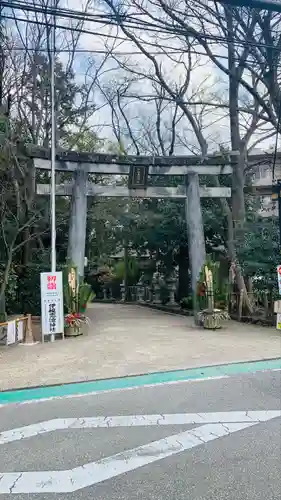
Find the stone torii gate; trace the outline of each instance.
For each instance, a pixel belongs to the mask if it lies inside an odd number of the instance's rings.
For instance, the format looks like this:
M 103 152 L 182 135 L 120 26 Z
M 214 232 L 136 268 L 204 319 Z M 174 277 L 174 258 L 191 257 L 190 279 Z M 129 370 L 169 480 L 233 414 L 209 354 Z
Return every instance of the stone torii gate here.
M 231 156 L 211 156 L 204 160 L 200 157 L 192 156 L 153 157 L 145 156 L 121 156 L 115 155 L 79 153 L 70 151 L 57 153 L 56 172 L 71 172 L 74 181 L 56 185 L 56 196 L 71 196 L 71 207 L 69 233 L 68 256 L 77 267 L 80 276 L 84 276 L 84 265 L 87 213 L 87 196 L 109 197 L 170 198 L 181 199 L 185 200 L 185 208 L 191 266 L 192 288 L 195 293 L 198 278 L 205 260 L 205 242 L 200 197 L 222 198 L 231 197 L 231 189 L 227 187 L 207 187 L 199 185 L 199 175 L 219 175 L 232 173 Z M 104 175 L 122 175 L 128 177 L 128 186 L 108 185 L 98 185 L 88 181 L 89 174 Z M 148 186 L 148 176 L 160 176 L 184 176 L 185 183 L 177 187 Z M 34 160 L 34 166 L 38 169 L 50 171 L 51 165 L 49 151 L 37 148 L 29 153 Z M 37 195 L 50 195 L 50 184 L 37 184 Z

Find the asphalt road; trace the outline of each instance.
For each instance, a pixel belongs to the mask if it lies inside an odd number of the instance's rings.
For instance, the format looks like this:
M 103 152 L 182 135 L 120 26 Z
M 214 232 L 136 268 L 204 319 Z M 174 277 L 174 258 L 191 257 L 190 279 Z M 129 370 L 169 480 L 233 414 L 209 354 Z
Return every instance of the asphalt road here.
M 10 405 L 0 408 L 0 500 L 33 500 L 174 500 L 276 500 L 281 498 L 281 418 L 277 416 L 281 408 L 281 391 L 280 370 L 250 375 L 158 386 L 19 405 Z

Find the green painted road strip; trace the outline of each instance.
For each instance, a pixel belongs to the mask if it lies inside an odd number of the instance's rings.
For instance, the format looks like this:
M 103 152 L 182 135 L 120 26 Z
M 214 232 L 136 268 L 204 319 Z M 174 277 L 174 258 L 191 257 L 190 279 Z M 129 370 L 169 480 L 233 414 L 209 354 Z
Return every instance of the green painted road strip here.
M 237 363 L 204 367 L 173 371 L 153 373 L 144 375 L 132 376 L 121 378 L 107 379 L 65 384 L 52 386 L 43 386 L 39 387 L 0 392 L 0 405 L 12 403 L 18 403 L 43 399 L 87 394 L 97 392 L 147 386 L 148 385 L 168 383 L 180 381 L 207 379 L 224 376 L 255 373 L 259 371 L 274 370 L 281 369 L 281 358 L 268 360 Z

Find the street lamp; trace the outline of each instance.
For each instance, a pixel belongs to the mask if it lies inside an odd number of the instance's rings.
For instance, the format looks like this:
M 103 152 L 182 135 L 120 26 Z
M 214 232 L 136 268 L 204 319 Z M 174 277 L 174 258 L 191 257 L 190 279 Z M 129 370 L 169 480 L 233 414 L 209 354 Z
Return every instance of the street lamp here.
M 53 22 L 51 28 L 51 41 L 50 46 L 51 52 L 50 56 L 51 76 L 51 198 L 50 202 L 51 210 L 51 272 L 54 273 L 56 272 L 56 200 L 55 193 L 56 189 L 55 180 L 56 182 L 55 176 L 56 146 L 56 126 L 55 105 L 56 107 L 55 98 L 56 98 L 55 93 L 55 36 L 56 32 L 55 27 L 55 0 L 53 6 L 54 7 Z
M 51 53 L 50 54 L 51 88 L 51 193 L 50 197 L 51 221 L 51 270 L 52 274 L 56 272 L 56 179 L 55 172 L 56 150 L 56 123 L 55 108 L 56 104 L 55 99 L 56 99 L 55 90 L 55 36 L 56 32 L 55 27 L 55 11 L 56 5 L 54 0 L 53 8 L 54 8 L 53 19 L 50 36 L 51 41 L 50 46 Z M 55 335 L 51 333 L 51 342 L 55 342 Z

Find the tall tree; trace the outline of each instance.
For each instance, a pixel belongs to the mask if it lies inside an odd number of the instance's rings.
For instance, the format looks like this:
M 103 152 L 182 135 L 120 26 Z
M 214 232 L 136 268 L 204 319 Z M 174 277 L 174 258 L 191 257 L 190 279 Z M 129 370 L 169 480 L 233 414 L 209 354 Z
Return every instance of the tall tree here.
M 228 6 L 223 7 L 218 3 L 194 0 L 187 6 L 185 2 L 180 1 L 175 5 L 171 0 L 158 0 L 154 2 L 134 2 L 134 23 L 130 23 L 131 7 L 124 3 L 117 5 L 109 0 L 104 1 L 114 14 L 124 33 L 146 57 L 151 62 L 160 85 L 166 89 L 162 76 L 163 57 L 168 50 L 166 41 L 163 51 L 158 39 L 169 34 L 170 50 L 177 44 L 177 49 L 186 52 L 203 52 L 209 61 L 221 71 L 221 75 L 228 77 L 228 106 L 230 117 L 230 138 L 233 155 L 232 202 L 230 207 L 226 200 L 220 200 L 228 222 L 228 250 L 231 261 L 236 262 L 236 272 L 239 288 L 246 291 L 242 274 L 236 257 L 235 234 L 236 228 L 240 227 L 245 218 L 245 203 L 244 196 L 246 159 L 247 149 L 256 130 L 267 122 L 277 127 L 276 109 L 267 99 L 268 92 L 260 84 L 261 68 L 255 72 L 249 60 L 254 56 L 251 48 L 253 40 L 256 37 L 259 19 L 257 11 L 248 9 L 235 9 Z M 194 104 L 220 107 L 218 100 L 207 102 L 203 99 L 190 99 L 183 101 L 169 87 L 168 91 L 170 98 L 174 100 L 184 112 Z M 157 34 L 155 42 L 149 36 L 143 39 L 140 29 L 145 24 L 149 30 Z M 163 56 L 159 64 L 151 52 L 156 46 Z M 244 23 L 245 32 L 243 36 L 240 22 L 237 17 L 237 10 Z M 219 50 L 219 45 L 225 48 L 226 56 Z M 246 130 L 242 133 L 241 120 L 246 126 Z M 272 130 L 265 132 L 265 137 L 272 135 Z M 209 43 L 210 40 L 217 41 L 217 45 Z M 214 179 L 218 186 L 219 180 Z M 247 115 L 252 118 L 247 121 Z M 200 147 L 203 142 L 199 140 Z

